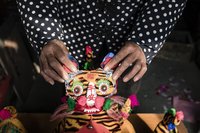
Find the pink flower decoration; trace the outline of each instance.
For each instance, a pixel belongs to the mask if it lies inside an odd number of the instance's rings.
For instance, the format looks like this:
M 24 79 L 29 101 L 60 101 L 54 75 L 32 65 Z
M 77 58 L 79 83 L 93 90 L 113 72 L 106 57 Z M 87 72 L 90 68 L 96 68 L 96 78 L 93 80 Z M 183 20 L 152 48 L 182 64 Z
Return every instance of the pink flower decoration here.
M 78 104 L 82 106 L 85 106 L 86 102 L 86 100 L 87 100 L 85 96 L 80 96 L 77 100 Z
M 121 114 L 123 117 L 127 119 L 128 118 L 130 114 L 128 113 L 122 113 L 121 111 Z
M 131 103 L 132 109 L 134 106 L 138 106 L 139 104 L 139 103 L 136 96 L 134 94 L 130 96 L 129 97 L 130 101 L 131 99 Z
M 177 113 L 176 111 L 177 120 L 183 120 L 184 119 L 184 115 L 182 111 L 178 111 Z
M 98 110 L 99 109 L 104 105 L 104 101 L 105 101 L 104 97 L 98 96 L 97 96 L 95 100 L 95 106 Z
M 64 103 L 66 103 L 66 96 L 65 96 L 61 98 L 61 102 Z
M 12 117 L 11 113 L 7 110 L 6 109 L 2 109 L 0 112 L 0 118 L 3 120 L 5 120 Z

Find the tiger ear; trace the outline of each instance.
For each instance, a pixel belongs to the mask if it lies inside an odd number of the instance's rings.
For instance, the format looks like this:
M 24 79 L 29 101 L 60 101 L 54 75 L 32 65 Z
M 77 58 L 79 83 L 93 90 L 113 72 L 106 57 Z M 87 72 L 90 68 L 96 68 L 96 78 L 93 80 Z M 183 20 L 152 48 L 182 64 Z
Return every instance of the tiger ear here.
M 104 68 L 104 67 L 114 56 L 115 55 L 111 52 L 107 54 L 104 58 L 100 66 L 102 67 L 100 68 Z M 112 69 L 113 70 L 117 67 L 117 63 Z
M 68 57 L 71 61 L 76 67 L 78 69 L 79 69 L 79 65 L 75 58 L 74 59 L 71 55 L 67 55 Z M 67 73 L 70 73 L 72 71 L 63 64 L 63 67 Z

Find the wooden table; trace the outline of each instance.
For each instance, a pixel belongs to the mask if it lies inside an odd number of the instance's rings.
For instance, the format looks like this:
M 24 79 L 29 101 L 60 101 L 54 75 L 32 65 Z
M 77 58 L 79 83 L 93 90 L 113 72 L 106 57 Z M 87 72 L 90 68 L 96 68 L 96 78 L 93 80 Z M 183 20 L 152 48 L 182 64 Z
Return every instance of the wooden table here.
M 18 115 L 18 119 L 22 122 L 28 132 L 29 133 L 51 133 L 58 123 L 57 121 L 51 122 L 49 121 L 52 114 L 40 113 L 19 113 Z M 157 124 L 161 121 L 164 115 L 165 114 L 151 114 L 143 113 L 139 113 L 137 114 L 131 114 L 128 119 L 133 125 L 136 131 L 136 133 L 152 133 Z M 179 126 L 177 126 L 179 133 L 187 133 L 186 129 L 183 123 L 181 122 Z
M 163 119 L 164 115 L 165 114 L 161 114 L 145 113 L 139 113 L 137 114 L 131 114 L 128 119 L 129 119 L 129 120 L 133 125 L 135 129 L 136 133 L 152 133 L 159 122 Z M 182 121 L 177 127 L 179 131 L 179 133 L 189 133 L 186 130 L 186 129 Z

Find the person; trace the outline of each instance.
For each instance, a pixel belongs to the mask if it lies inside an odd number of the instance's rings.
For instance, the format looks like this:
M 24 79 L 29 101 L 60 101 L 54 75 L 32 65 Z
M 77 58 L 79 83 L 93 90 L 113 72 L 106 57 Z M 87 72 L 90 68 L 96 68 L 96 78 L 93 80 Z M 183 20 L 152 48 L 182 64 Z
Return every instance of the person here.
M 115 55 L 104 68 L 105 71 L 109 70 L 116 64 L 120 64 L 115 71 L 113 75 L 113 79 L 121 78 L 121 82 L 130 82 L 130 84 L 138 83 L 147 70 L 147 65 L 149 65 L 158 52 L 162 47 L 167 37 L 173 29 L 177 21 L 180 17 L 186 5 L 187 0 L 33 0 L 17 0 L 18 8 L 26 33 L 31 45 L 38 54 L 41 72 L 41 74 L 48 83 L 53 84 L 57 81 L 62 83 L 68 79 L 68 75 L 62 67 L 62 64 L 66 65 L 71 71 L 76 72 L 76 68 L 66 55 L 69 54 L 76 58 L 82 70 L 85 60 L 85 48 L 88 44 L 93 50 L 95 65 L 99 66 L 99 61 L 109 52 L 113 52 Z M 135 93 L 138 89 L 133 92 L 130 93 Z

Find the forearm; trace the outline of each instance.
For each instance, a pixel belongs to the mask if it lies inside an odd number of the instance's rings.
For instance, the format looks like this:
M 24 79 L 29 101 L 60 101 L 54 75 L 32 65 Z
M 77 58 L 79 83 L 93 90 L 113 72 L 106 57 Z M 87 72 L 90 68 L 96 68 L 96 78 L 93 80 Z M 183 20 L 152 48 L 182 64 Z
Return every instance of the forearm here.
M 138 13 L 138 17 L 131 31 L 128 35 L 126 39 L 127 41 L 131 41 L 139 45 L 143 51 L 145 55 L 147 63 L 148 65 L 156 55 L 158 52 L 162 47 L 166 39 L 173 29 L 173 28 L 177 21 L 179 19 L 186 4 L 186 0 L 166 1 L 160 1 L 156 0 L 150 1 L 150 0 L 143 4 L 140 12 Z

